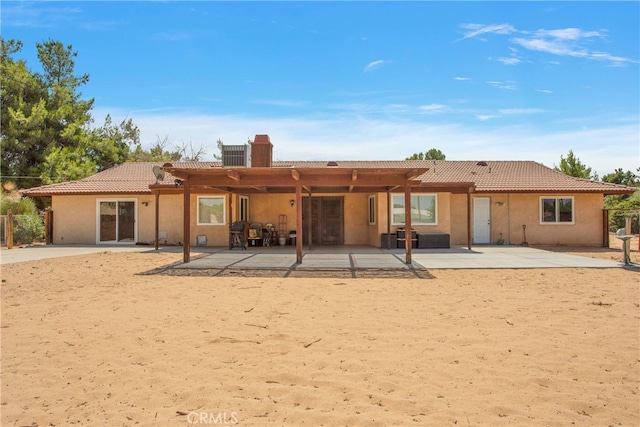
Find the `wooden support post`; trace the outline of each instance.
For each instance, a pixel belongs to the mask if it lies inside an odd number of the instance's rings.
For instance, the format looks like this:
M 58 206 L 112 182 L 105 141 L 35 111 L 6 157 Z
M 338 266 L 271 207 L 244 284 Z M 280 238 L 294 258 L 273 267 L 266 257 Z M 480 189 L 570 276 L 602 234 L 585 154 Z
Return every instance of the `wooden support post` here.
M 159 208 L 159 192 L 155 194 L 155 250 L 159 250 Z
M 296 183 L 296 196 L 295 200 L 296 206 L 296 262 L 301 265 L 303 256 L 302 253 L 302 233 L 303 229 L 302 220 L 302 189 L 299 180 Z
M 391 249 L 391 238 L 390 234 L 392 210 L 391 212 L 391 195 L 390 191 L 387 191 L 386 196 L 387 194 L 387 219 L 386 223 L 387 243 L 387 249 Z
M 50 246 L 53 242 L 53 212 L 50 207 L 45 209 L 44 215 L 45 237 L 45 244 Z
M 190 210 L 190 183 L 188 179 L 182 181 L 184 199 L 183 216 L 183 263 L 190 263 L 190 223 L 191 219 Z
M 472 221 L 471 218 L 472 213 L 471 202 L 471 189 L 468 189 L 467 194 L 467 242 L 468 250 L 471 250 L 472 241 L 471 228 Z
M 308 250 L 311 250 L 312 244 L 313 233 L 312 229 L 313 231 L 312 214 L 313 210 L 312 209 L 312 196 L 311 187 L 309 187 L 308 212 L 307 211 L 308 219 Z
M 406 257 L 405 264 L 412 264 L 412 236 L 411 205 L 411 185 L 408 181 L 405 185 L 404 193 L 405 205 L 405 247 Z
M 14 244 L 13 237 L 13 225 L 14 219 L 13 212 L 9 210 L 7 213 L 6 239 L 7 250 L 8 249 L 12 249 Z
M 602 221 L 603 231 L 602 235 L 603 241 L 603 247 L 608 248 L 610 243 L 609 236 L 609 211 L 605 209 L 603 211 L 603 217 Z

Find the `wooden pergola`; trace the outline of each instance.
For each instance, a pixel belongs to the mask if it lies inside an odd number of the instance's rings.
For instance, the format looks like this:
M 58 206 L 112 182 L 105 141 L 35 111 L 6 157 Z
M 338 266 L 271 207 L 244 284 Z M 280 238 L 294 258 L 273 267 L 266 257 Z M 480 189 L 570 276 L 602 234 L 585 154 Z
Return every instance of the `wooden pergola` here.
M 432 183 L 426 184 L 418 178 L 430 169 L 426 168 L 360 168 L 356 169 L 328 166 L 323 168 L 311 167 L 289 168 L 267 167 L 219 167 L 203 168 L 165 164 L 162 169 L 176 178 L 176 185 L 156 184 L 149 186 L 156 199 L 156 249 L 158 244 L 159 194 L 182 192 L 184 198 L 183 231 L 183 262 L 190 263 L 190 245 L 191 237 L 190 222 L 191 214 L 190 197 L 192 192 L 232 194 L 239 193 L 247 194 L 260 193 L 295 194 L 296 217 L 296 236 L 303 236 L 302 207 L 303 191 L 311 197 L 313 193 L 373 193 L 403 191 L 405 199 L 405 228 L 411 231 L 411 192 L 435 191 L 467 194 L 467 224 L 468 246 L 471 247 L 471 211 L 470 194 L 475 187 L 473 182 Z M 296 243 L 296 263 L 302 263 L 303 238 L 297 238 Z M 405 249 L 407 265 L 411 263 L 411 239 L 406 239 Z M 231 201 L 229 201 L 229 218 L 233 218 Z M 391 226 L 389 217 L 387 221 L 387 233 Z

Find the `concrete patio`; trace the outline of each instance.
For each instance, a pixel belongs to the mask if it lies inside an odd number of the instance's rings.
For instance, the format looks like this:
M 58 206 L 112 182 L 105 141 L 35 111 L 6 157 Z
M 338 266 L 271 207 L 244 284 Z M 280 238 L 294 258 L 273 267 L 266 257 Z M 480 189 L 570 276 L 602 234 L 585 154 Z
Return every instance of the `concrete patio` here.
M 345 246 L 304 248 L 303 264 L 297 264 L 295 248 L 290 246 L 278 247 L 258 247 L 245 250 L 214 247 L 192 247 L 192 258 L 190 263 L 176 263 L 171 269 L 197 270 L 212 269 L 231 269 L 306 270 L 416 270 L 439 269 L 493 269 L 556 268 L 614 268 L 623 266 L 621 253 L 619 262 L 573 255 L 528 247 L 512 246 L 474 246 L 470 251 L 465 247 L 453 247 L 449 249 L 413 249 L 412 254 L 412 264 L 405 264 L 405 254 L 403 249 L 393 249 L 389 250 L 363 246 Z M 156 252 L 152 247 L 140 245 L 83 246 L 79 245 L 52 245 L 48 246 L 30 246 L 8 250 L 3 249 L 0 254 L 0 263 L 5 264 L 43 259 L 103 252 Z M 159 252 L 182 253 L 182 247 L 162 247 Z

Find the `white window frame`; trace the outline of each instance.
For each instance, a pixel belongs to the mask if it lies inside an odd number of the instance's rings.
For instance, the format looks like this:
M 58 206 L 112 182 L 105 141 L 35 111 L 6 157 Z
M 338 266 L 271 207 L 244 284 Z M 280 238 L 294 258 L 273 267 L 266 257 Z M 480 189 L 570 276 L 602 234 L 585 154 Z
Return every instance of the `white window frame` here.
M 419 194 L 412 194 L 411 197 L 433 197 L 435 202 L 435 215 L 434 222 L 425 223 L 412 221 L 412 226 L 418 225 L 431 226 L 438 226 L 438 198 L 436 193 L 421 193 Z M 390 210 L 389 214 L 391 219 L 391 225 L 405 225 L 405 222 L 394 222 L 394 201 L 398 198 L 400 199 L 402 206 L 402 213 L 404 213 L 405 206 L 404 205 L 404 193 L 392 193 L 391 196 Z
M 227 211 L 226 196 L 205 195 L 207 196 L 197 196 L 196 212 L 197 222 L 197 226 L 227 226 L 226 218 L 227 216 Z M 222 219 L 218 223 L 204 222 L 200 222 L 200 199 L 218 199 L 222 200 Z
M 99 245 L 109 244 L 124 245 L 132 245 L 138 242 L 138 198 L 96 198 L 96 244 Z M 100 214 L 100 206 L 102 202 L 115 202 L 117 207 L 118 202 L 134 202 L 134 238 L 133 242 L 121 241 L 100 241 L 100 234 L 101 221 Z
M 249 198 L 248 196 L 240 195 L 238 199 L 239 201 L 239 221 L 249 221 Z
M 539 221 L 540 225 L 575 225 L 575 211 L 576 213 L 575 198 L 572 196 L 539 196 Z M 571 221 L 560 221 L 560 203 L 557 202 L 561 199 L 567 199 L 571 200 Z M 555 221 L 544 221 L 544 200 L 555 200 Z
M 376 223 L 376 196 L 374 195 L 369 195 L 368 198 L 368 221 L 369 225 L 375 225 Z

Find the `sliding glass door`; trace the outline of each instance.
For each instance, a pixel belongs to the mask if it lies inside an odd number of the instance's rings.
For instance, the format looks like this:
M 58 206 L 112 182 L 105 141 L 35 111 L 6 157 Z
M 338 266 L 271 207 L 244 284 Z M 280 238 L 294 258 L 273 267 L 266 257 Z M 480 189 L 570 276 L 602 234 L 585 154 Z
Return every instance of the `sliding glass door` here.
M 121 200 L 113 199 L 105 200 L 98 200 L 97 237 L 97 243 L 136 243 L 137 238 L 136 227 L 136 204 L 135 200 Z

